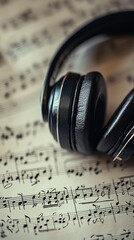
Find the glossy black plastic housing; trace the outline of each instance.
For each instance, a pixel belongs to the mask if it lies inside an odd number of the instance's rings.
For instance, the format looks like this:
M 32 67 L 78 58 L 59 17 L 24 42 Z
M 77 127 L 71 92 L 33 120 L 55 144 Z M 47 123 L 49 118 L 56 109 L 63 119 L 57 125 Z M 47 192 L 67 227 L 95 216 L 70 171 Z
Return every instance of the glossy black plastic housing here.
M 126 133 L 126 136 L 124 133 L 123 139 L 120 143 L 118 147 L 114 153 L 111 155 L 115 158 L 113 159 L 117 159 L 121 161 L 125 161 L 134 156 L 134 122 L 133 120 L 133 125 L 130 129 L 128 133 Z
M 98 150 L 102 152 L 109 153 L 107 154 L 112 155 L 115 157 L 117 150 L 118 148 L 118 152 L 120 150 L 125 138 L 132 127 L 133 127 L 134 123 L 134 89 L 132 89 L 123 101 L 115 112 L 112 117 L 108 123 L 104 128 L 101 134 L 101 136 L 97 149 Z M 133 147 L 133 154 L 134 152 L 134 145 Z M 125 147 L 124 150 L 126 150 Z M 129 152 L 129 147 L 128 150 Z

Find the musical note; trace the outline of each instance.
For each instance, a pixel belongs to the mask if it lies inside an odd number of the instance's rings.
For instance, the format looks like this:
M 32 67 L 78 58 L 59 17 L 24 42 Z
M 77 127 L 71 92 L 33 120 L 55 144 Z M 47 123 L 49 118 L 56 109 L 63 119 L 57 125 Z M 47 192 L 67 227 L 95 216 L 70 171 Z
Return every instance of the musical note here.
M 56 50 L 65 39 L 75 30 L 90 20 L 108 13 L 134 8 L 134 0 L 110 0 L 106 1 L 88 0 L 50 0 L 27 0 L 22 2 L 14 0 L 0 0 L 0 31 L 1 37 L 0 48 L 0 154 L 0 238 L 11 239 L 35 239 L 71 239 L 86 240 L 90 239 L 97 240 L 125 240 L 134 238 L 133 226 L 134 212 L 134 174 L 133 159 L 127 162 L 113 162 L 111 158 L 103 154 L 97 153 L 91 156 L 86 156 L 61 149 L 53 140 L 49 133 L 48 124 L 43 122 L 41 118 L 40 101 L 41 90 L 47 69 Z M 69 70 L 85 73 L 91 71 L 99 71 L 104 75 L 108 89 L 108 119 L 112 112 L 134 84 L 134 73 L 133 69 L 134 57 L 133 37 L 127 37 L 104 39 L 98 37 L 91 40 L 72 53 L 68 59 L 60 74 L 62 76 Z
M 122 171 L 127 168 L 127 164 L 125 163 L 120 163 L 116 162 L 116 163 L 112 161 L 108 158 L 103 161 L 101 156 L 98 156 L 98 160 L 93 159 L 95 158 L 90 158 L 90 162 L 88 159 L 88 158 L 83 161 L 82 162 L 80 158 L 79 160 L 75 161 L 75 156 L 74 158 L 65 160 L 64 167 L 66 172 L 69 177 L 72 176 L 82 177 L 84 174 L 88 173 L 98 175 L 98 174 L 102 174 L 102 169 L 108 171 L 110 171 L 111 168 L 115 169 L 118 168 Z
M 28 180 L 33 185 L 37 184 L 41 179 L 43 177 L 47 177 L 48 181 L 55 177 L 64 175 L 68 177 L 68 178 L 72 177 L 81 178 L 85 175 L 96 175 L 103 174 L 104 171 L 109 172 L 113 169 L 117 168 L 118 170 L 123 171 L 129 167 L 124 163 L 117 163 L 107 160 L 103 161 L 99 155 L 98 160 L 90 159 L 90 162 L 88 159 L 84 161 L 80 158 L 76 163 L 75 159 L 75 155 L 74 158 L 63 150 L 59 152 L 59 148 L 56 148 L 52 145 L 45 147 L 39 147 L 31 150 L 27 150 L 26 152 L 15 153 L 8 151 L 4 156 L 0 156 L 0 162 L 3 166 L 5 168 L 4 172 L 0 176 L 0 184 L 2 184 L 5 189 L 13 186 L 13 182 L 22 182 L 24 185 Z M 62 165 L 59 159 L 64 156 L 68 156 L 68 161 L 64 160 Z M 8 171 L 8 165 L 12 164 L 12 168 L 14 163 L 14 171 Z M 43 164 L 42 166 L 37 167 L 38 163 Z M 102 195 L 105 195 L 105 189 L 103 189 Z M 58 158 L 58 162 L 56 157 L 55 159 L 55 153 Z M 30 168 L 34 163 L 35 167 Z M 118 186 L 114 186 L 117 191 Z M 123 190 L 123 183 L 122 184 L 122 192 Z M 127 191 L 129 192 L 129 186 Z M 67 167 L 68 163 L 70 166 Z M 110 191 L 109 187 L 107 190 Z M 108 167 L 110 163 L 110 168 Z M 75 162 L 75 165 L 72 164 Z M 27 169 L 28 164 L 29 168 Z M 118 184 L 120 185 L 120 181 Z M 71 169 L 70 167 L 71 163 Z M 45 162 L 45 167 L 44 165 Z
M 101 234 L 93 234 L 90 238 L 93 240 L 106 240 L 104 239 L 111 240 L 122 240 L 133 239 L 134 237 L 134 232 L 132 232 L 129 230 L 123 229 L 121 233 L 122 234 L 116 235 L 114 235 L 110 233 L 107 233 L 105 236 Z M 88 238 L 84 238 L 83 240 L 88 240 Z
M 40 178 L 43 177 L 47 177 L 48 180 L 51 180 L 53 176 L 52 166 L 50 165 L 46 166 L 48 167 L 43 167 L 36 169 L 22 169 L 21 171 L 8 173 L 8 172 L 5 174 L 1 174 L 0 177 L 0 182 L 3 186 L 6 189 L 11 187 L 12 185 L 13 187 L 13 182 L 17 181 L 18 182 L 20 183 L 21 182 L 24 184 L 28 179 L 32 186 L 40 182 Z
M 35 120 L 32 122 L 28 122 L 24 125 L 17 126 L 12 127 L 8 125 L 4 127 L 0 127 L 0 139 L 1 143 L 5 145 L 9 140 L 13 140 L 18 143 L 24 139 L 30 137 L 32 137 L 36 135 L 41 134 L 42 131 L 45 131 L 46 127 L 46 124 L 42 122 L 40 121 L 42 120 Z M 1 160 L 2 162 L 2 157 Z
M 134 195 L 133 193 L 134 189 L 134 179 L 133 181 L 134 176 L 132 177 L 131 175 L 131 178 L 127 176 L 127 180 L 121 179 L 120 181 L 107 184 L 103 183 L 103 184 L 96 185 L 91 187 L 79 186 L 75 189 L 69 189 L 65 186 L 63 190 L 56 190 L 55 188 L 50 190 L 42 190 L 37 194 L 28 195 L 18 194 L 20 196 L 14 197 L 1 197 L 0 200 L 0 209 L 4 208 L 8 208 L 10 212 L 18 207 L 20 210 L 20 207 L 26 208 L 26 206 L 29 206 L 36 207 L 41 204 L 43 208 L 60 207 L 63 205 L 61 204 L 68 204 L 70 200 L 71 201 L 75 201 L 75 204 L 80 205 L 84 207 L 85 206 L 94 204 L 99 203 L 109 203 L 114 201 L 118 209 L 119 205 L 119 201 L 123 195 L 125 200 L 125 196 L 129 196 L 129 200 L 130 198 L 131 200 Z M 130 202 L 127 204 L 130 206 Z M 37 174 L 36 174 L 35 179 L 39 178 L 36 178 Z M 24 182 L 24 177 L 23 180 Z
M 11 160 L 11 159 L 15 161 L 18 166 L 21 165 L 33 164 L 39 162 L 46 161 L 47 163 L 51 155 L 53 155 L 53 146 L 49 145 L 51 146 L 45 147 L 38 147 L 31 150 L 26 150 L 28 151 L 18 153 L 14 153 L 10 151 L 9 151 L 4 155 L 6 156 L 0 156 L 1 162 L 6 167 Z
M 44 76 L 44 70 L 47 66 L 49 62 L 49 59 L 45 58 L 47 59 L 44 59 L 40 62 L 33 62 L 31 68 L 28 68 L 23 71 L 22 71 L 17 74 L 7 76 L 9 77 L 1 78 L 0 81 L 0 97 L 2 101 L 6 101 L 7 100 L 12 99 L 12 97 L 18 96 L 19 92 L 23 92 L 27 91 L 32 88 L 35 88 L 35 85 L 39 84 L 39 81 L 43 81 L 42 80 Z
M 42 232 L 49 231 L 58 230 L 63 229 L 67 227 L 71 224 L 73 224 L 73 226 L 77 226 L 78 222 L 78 220 L 76 216 L 76 212 L 62 213 L 57 214 L 56 212 L 49 216 L 45 216 L 42 212 L 36 219 L 36 220 L 30 217 L 25 215 L 25 218 L 26 224 L 23 224 L 23 220 L 21 219 L 13 219 L 12 220 L 10 216 L 7 216 L 7 220 L 1 219 L 1 221 L 0 225 L 2 229 L 0 233 L 2 237 L 3 233 L 7 235 L 9 232 L 13 233 L 17 233 L 23 230 L 25 234 L 26 232 L 26 227 L 29 232 L 33 227 L 34 234 L 36 235 Z M 104 224 L 105 218 L 109 217 L 116 216 L 116 221 L 118 220 L 119 208 L 120 210 L 120 214 L 131 214 L 132 214 L 133 217 L 134 211 L 134 205 L 128 206 L 126 203 L 125 205 L 115 206 L 103 208 L 101 208 L 98 206 L 93 206 L 93 208 L 88 210 L 82 211 L 77 211 L 79 220 L 80 220 L 80 225 L 82 226 L 84 222 L 91 227 L 93 223 L 94 224 L 98 224 L 99 223 Z M 125 235 L 130 236 L 129 232 Z M 127 209 L 127 213 L 126 212 L 126 207 Z

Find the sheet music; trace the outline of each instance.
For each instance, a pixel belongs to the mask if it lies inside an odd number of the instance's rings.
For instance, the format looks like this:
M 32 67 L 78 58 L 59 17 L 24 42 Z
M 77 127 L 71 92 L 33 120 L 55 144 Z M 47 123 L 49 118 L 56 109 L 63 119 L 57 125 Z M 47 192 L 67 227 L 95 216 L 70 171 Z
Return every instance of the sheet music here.
M 128 0 L 73 0 L 37 0 L 0 0 L 0 239 L 48 239 L 111 240 L 134 239 L 134 158 L 126 162 L 113 162 L 111 158 L 103 154 L 97 153 L 91 156 L 84 156 L 61 149 L 49 133 L 48 124 L 43 122 L 40 107 L 40 97 L 45 75 L 52 57 L 62 42 L 75 30 L 87 22 L 103 14 L 123 9 L 134 9 L 134 0 Z M 134 37 L 121 37 L 110 39 L 105 37 L 91 40 L 81 46 L 72 53 L 64 67 L 61 74 L 69 70 L 85 73 L 96 70 L 101 72 L 105 77 L 108 90 L 107 121 L 124 97 L 134 86 Z

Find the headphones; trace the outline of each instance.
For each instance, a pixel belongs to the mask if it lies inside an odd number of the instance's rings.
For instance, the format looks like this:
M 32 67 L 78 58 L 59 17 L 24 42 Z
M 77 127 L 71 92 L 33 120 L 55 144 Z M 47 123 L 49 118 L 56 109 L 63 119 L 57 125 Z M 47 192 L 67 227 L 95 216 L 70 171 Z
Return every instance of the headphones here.
M 62 147 L 72 151 L 76 151 L 85 154 L 91 154 L 96 149 L 101 152 L 111 155 L 114 159 L 122 160 L 126 160 L 134 156 L 134 88 L 130 91 L 113 115 L 107 124 L 103 128 L 106 108 L 106 85 L 103 76 L 98 72 L 91 72 L 84 75 L 76 74 L 78 73 L 69 72 L 58 81 L 55 81 L 60 70 L 67 57 L 70 53 L 73 50 L 83 42 L 97 35 L 103 34 L 113 36 L 134 34 L 134 11 L 123 11 L 104 16 L 93 21 L 84 26 L 69 38 L 65 42 L 58 51 L 51 63 L 46 77 L 42 94 L 42 113 L 44 121 L 48 121 L 50 130 L 55 140 L 59 142 Z

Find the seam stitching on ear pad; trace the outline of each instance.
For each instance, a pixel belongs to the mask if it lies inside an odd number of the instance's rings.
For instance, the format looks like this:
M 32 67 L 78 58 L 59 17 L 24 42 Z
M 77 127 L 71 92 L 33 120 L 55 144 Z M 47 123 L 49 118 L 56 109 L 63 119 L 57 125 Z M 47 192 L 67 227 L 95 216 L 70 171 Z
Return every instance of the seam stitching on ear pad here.
M 75 73 L 71 73 L 71 72 L 67 74 L 64 82 L 62 88 L 61 93 L 58 110 L 58 117 L 57 115 L 58 121 L 57 120 L 58 129 L 58 134 L 59 142 L 62 147 L 67 149 L 72 150 L 71 142 L 70 137 L 70 126 L 71 120 L 72 104 L 74 96 L 76 85 L 80 77 L 80 75 Z
M 121 103 L 107 124 L 104 128 L 102 132 L 102 136 L 98 144 L 97 149 L 102 152 L 108 153 L 116 144 L 118 140 L 125 131 L 129 125 L 130 125 L 134 118 L 134 89 L 132 89 Z
M 80 91 L 78 103 L 77 108 L 77 112 L 75 126 L 75 143 L 77 151 L 86 154 L 92 153 L 96 146 L 97 142 L 96 143 L 96 138 L 98 139 L 99 134 L 103 126 L 104 122 L 105 111 L 106 105 L 106 88 L 104 80 L 101 74 L 97 72 L 92 72 L 90 73 L 89 73 L 84 77 L 82 85 Z M 98 106 L 98 102 L 100 102 L 100 109 L 96 106 Z

